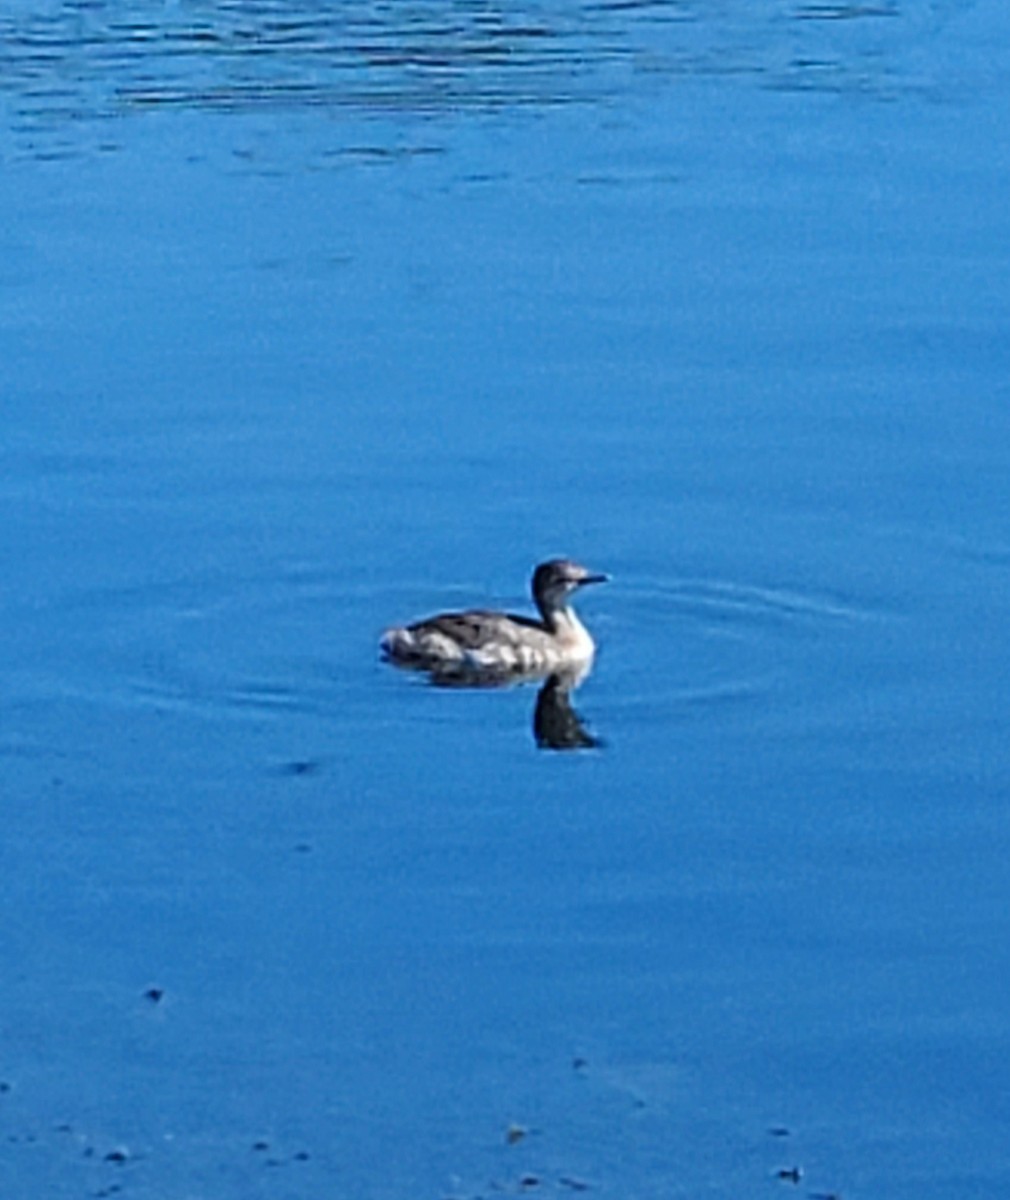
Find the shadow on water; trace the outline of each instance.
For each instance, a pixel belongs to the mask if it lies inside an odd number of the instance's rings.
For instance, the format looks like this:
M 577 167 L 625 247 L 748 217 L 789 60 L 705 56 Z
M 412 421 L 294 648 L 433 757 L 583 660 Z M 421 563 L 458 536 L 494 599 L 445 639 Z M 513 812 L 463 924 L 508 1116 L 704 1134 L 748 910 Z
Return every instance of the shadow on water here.
M 18 152 L 40 157 L 81 150 L 59 139 L 96 121 L 107 130 L 102 148 L 116 148 L 110 122 L 132 113 L 168 108 L 226 112 L 286 108 L 317 108 L 374 115 L 436 116 L 606 102 L 678 79 L 712 76 L 748 79 L 763 87 L 886 94 L 917 83 L 903 74 L 899 52 L 933 29 L 938 19 L 929 3 L 771 3 L 727 7 L 694 0 L 633 0 L 503 4 L 485 0 L 447 0 L 389 5 L 362 0 L 318 4 L 259 2 L 145 4 L 65 1 L 7 6 L 0 16 L 0 98 Z

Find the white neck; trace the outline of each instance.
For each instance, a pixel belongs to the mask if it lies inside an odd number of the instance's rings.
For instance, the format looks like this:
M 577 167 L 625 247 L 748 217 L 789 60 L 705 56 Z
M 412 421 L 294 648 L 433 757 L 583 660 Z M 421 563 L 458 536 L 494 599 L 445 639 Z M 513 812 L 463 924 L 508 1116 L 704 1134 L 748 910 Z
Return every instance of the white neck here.
M 548 614 L 547 623 L 556 639 L 578 657 L 588 658 L 593 655 L 595 648 L 593 640 L 573 609 L 567 605 L 553 610 Z

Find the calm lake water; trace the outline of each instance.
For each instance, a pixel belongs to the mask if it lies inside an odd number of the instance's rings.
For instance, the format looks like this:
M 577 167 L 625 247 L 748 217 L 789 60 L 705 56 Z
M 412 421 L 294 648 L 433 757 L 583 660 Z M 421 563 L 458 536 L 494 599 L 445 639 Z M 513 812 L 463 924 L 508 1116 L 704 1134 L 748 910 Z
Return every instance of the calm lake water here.
M 1010 8 L 993 0 L 522 2 L 483 0 L 204 3 L 11 0 L 0 17 L 0 507 L 3 836 L 0 840 L 0 1193 L 7 1197 L 291 1198 L 548 1196 L 1002 1200 L 1010 1189 L 1010 781 L 1007 619 L 1010 585 Z M 615 576 L 580 606 L 601 653 L 572 703 L 601 746 L 565 754 L 536 747 L 536 688 L 442 690 L 380 664 L 375 643 L 385 624 L 475 602 L 523 608 L 531 565 L 561 553 Z

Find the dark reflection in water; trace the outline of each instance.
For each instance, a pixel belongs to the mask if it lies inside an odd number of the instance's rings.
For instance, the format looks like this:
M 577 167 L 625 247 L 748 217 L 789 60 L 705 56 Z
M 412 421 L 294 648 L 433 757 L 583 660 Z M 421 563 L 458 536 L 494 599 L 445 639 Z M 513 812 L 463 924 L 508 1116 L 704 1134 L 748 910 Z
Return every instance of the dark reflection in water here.
M 570 671 L 557 672 L 546 677 L 540 674 L 452 666 L 446 669 L 424 671 L 433 686 L 457 689 L 502 689 L 532 683 L 539 683 L 532 720 L 532 729 L 535 742 L 540 749 L 557 750 L 576 750 L 598 748 L 603 743 L 588 730 L 571 703 L 571 694 L 587 679 L 591 668 L 584 667 Z M 412 667 L 390 662 L 398 670 L 417 671 Z
M 321 107 L 362 112 L 428 115 L 550 107 L 578 102 L 603 102 L 677 77 L 715 75 L 756 79 L 765 86 L 884 91 L 905 84 L 894 52 L 937 23 L 929 0 L 899 6 L 892 0 L 870 2 L 726 5 L 692 0 L 631 0 L 504 4 L 486 0 L 430 0 L 426 3 L 383 3 L 367 0 L 320 4 L 260 2 L 146 4 L 77 0 L 72 3 L 6 5 L 0 17 L 0 95 L 11 108 L 7 122 L 23 150 L 42 153 L 38 139 L 85 123 L 161 107 L 232 111 L 269 107 Z
M 566 675 L 553 675 L 545 681 L 538 694 L 533 717 L 533 730 L 537 746 L 543 749 L 562 750 L 575 750 L 599 747 L 600 741 L 588 731 L 570 702 L 570 693 L 582 680 Z

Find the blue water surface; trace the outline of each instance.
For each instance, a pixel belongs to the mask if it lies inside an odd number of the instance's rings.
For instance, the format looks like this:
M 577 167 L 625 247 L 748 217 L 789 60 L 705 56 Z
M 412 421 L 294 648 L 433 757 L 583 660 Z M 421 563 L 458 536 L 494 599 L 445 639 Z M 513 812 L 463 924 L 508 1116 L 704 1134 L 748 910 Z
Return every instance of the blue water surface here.
M 485 1196 L 1003 1198 L 1009 1189 L 1010 931 L 1007 603 L 1010 598 L 1010 16 L 995 0 L 583 3 L 69 3 L 20 0 L 0 16 L 0 507 L 3 836 L 0 840 L 0 1194 L 14 1196 L 481 1198 Z M 536 748 L 535 689 L 437 689 L 379 663 L 376 640 L 385 624 L 477 602 L 523 609 L 532 564 L 561 553 L 615 576 L 580 605 L 600 647 L 594 672 L 570 699 L 601 746 L 567 754 Z

